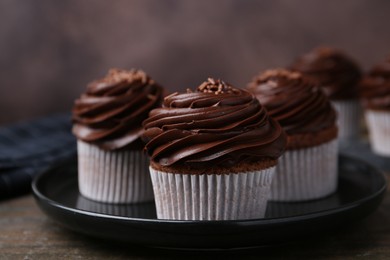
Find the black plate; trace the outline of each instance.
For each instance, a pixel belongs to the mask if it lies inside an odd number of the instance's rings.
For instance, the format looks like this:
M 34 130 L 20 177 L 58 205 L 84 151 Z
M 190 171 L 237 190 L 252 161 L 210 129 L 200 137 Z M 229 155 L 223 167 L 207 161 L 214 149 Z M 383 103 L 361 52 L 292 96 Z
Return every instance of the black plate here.
M 388 157 L 376 154 L 372 151 L 370 144 L 367 140 L 354 140 L 347 142 L 340 142 L 339 148 L 342 154 L 369 162 L 373 165 L 382 170 L 386 172 L 390 172 L 390 157 Z
M 161 220 L 156 219 L 154 203 L 127 205 L 116 205 L 94 202 L 84 198 L 79 193 L 77 183 L 77 169 L 75 160 L 67 162 L 37 176 L 32 185 L 34 194 L 37 202 L 41 208 L 47 215 L 70 229 L 93 236 L 147 246 L 175 248 L 202 249 L 235 248 L 265 246 L 292 241 L 332 229 L 342 224 L 362 218 L 376 209 L 380 203 L 386 190 L 386 181 L 383 174 L 369 165 L 357 159 L 341 156 L 339 162 L 339 186 L 336 193 L 324 199 L 302 203 L 268 203 L 266 219 L 230 221 L 183 221 Z

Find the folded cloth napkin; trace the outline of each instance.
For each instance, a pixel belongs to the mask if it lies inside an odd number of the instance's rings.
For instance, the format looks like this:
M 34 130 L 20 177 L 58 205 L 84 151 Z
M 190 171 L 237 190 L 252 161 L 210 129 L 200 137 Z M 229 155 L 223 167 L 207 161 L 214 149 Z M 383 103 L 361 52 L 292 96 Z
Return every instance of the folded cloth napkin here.
M 71 131 L 71 120 L 69 115 L 62 114 L 38 119 L 33 121 L 23 122 L 6 127 L 0 127 L 0 199 L 7 198 L 23 194 L 30 191 L 31 182 L 34 176 L 54 164 L 76 155 L 76 140 Z

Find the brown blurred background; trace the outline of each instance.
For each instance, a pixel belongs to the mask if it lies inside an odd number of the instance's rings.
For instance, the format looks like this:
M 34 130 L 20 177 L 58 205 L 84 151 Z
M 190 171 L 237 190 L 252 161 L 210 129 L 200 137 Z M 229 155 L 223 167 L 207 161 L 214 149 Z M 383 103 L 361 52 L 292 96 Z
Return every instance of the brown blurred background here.
M 142 68 L 155 79 L 171 91 L 194 87 L 210 76 L 221 78 L 237 86 L 244 86 L 257 72 L 266 68 L 284 66 L 297 56 L 318 45 L 328 45 L 344 49 L 358 61 L 365 69 L 390 53 L 390 40 L 389 27 L 390 1 L 349 0 L 337 1 L 303 0 L 276 0 L 260 1 L 238 0 L 215 1 L 177 0 L 114 0 L 66 0 L 60 1 L 44 0 L 26 1 L 0 0 L 0 125 L 16 121 L 53 113 L 70 111 L 74 99 L 85 89 L 85 85 L 93 79 L 103 76 L 110 67 L 129 68 Z

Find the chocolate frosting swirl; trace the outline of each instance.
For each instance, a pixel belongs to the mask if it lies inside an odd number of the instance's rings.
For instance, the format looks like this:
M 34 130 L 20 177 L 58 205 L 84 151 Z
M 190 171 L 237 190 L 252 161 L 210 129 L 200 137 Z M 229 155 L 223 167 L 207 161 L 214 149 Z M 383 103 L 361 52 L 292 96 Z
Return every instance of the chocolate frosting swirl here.
M 248 84 L 248 90 L 254 94 L 267 109 L 270 116 L 277 120 L 286 132 L 288 136 L 298 134 L 315 133 L 335 126 L 336 118 L 336 113 L 326 96 L 320 88 L 316 86 L 315 82 L 304 76 L 298 72 L 293 72 L 281 69 L 267 71 L 254 78 L 252 82 Z
M 349 57 L 342 52 L 328 47 L 319 47 L 299 58 L 292 64 L 291 69 L 302 73 L 318 81 L 321 86 L 330 99 L 335 100 L 341 100 L 357 98 L 359 93 L 357 85 L 361 78 L 361 71 L 357 64 Z
M 369 109 L 378 110 L 390 110 L 390 56 L 388 59 L 381 63 L 373 67 L 369 72 L 367 76 L 363 78 L 360 85 L 360 89 L 363 106 Z
M 76 100 L 73 110 L 73 119 L 74 123 L 73 132 L 80 140 L 94 144 L 103 149 L 109 150 L 113 150 L 134 145 L 140 142 L 140 137 L 143 132 L 142 121 L 146 119 L 150 110 L 161 105 L 163 97 L 163 89 L 151 79 L 142 70 L 132 70 L 128 71 L 116 69 L 111 69 L 105 78 L 91 82 L 87 87 L 86 93 Z
M 286 141 L 285 135 L 279 124 L 268 116 L 264 108 L 253 95 L 244 90 L 235 88 L 220 80 L 209 79 L 198 87 L 195 92 L 188 90 L 184 94 L 174 93 L 164 98 L 163 107 L 152 110 L 148 119 L 144 121 L 145 131 L 143 136 L 147 143 L 146 148 L 153 162 L 165 167 L 176 166 L 187 166 L 194 169 L 208 167 L 227 167 L 236 165 L 243 162 L 257 162 L 263 160 L 276 160 L 283 152 Z

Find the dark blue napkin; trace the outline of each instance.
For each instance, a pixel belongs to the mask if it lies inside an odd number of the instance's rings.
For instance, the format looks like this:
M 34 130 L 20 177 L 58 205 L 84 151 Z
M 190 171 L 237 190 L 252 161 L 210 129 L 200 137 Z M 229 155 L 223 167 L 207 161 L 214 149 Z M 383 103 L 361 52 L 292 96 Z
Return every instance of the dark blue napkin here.
M 34 176 L 54 164 L 76 155 L 76 140 L 71 131 L 71 120 L 69 115 L 56 115 L 31 121 L 18 123 L 7 127 L 0 127 L 0 199 L 7 198 L 23 194 L 30 191 L 31 182 Z

